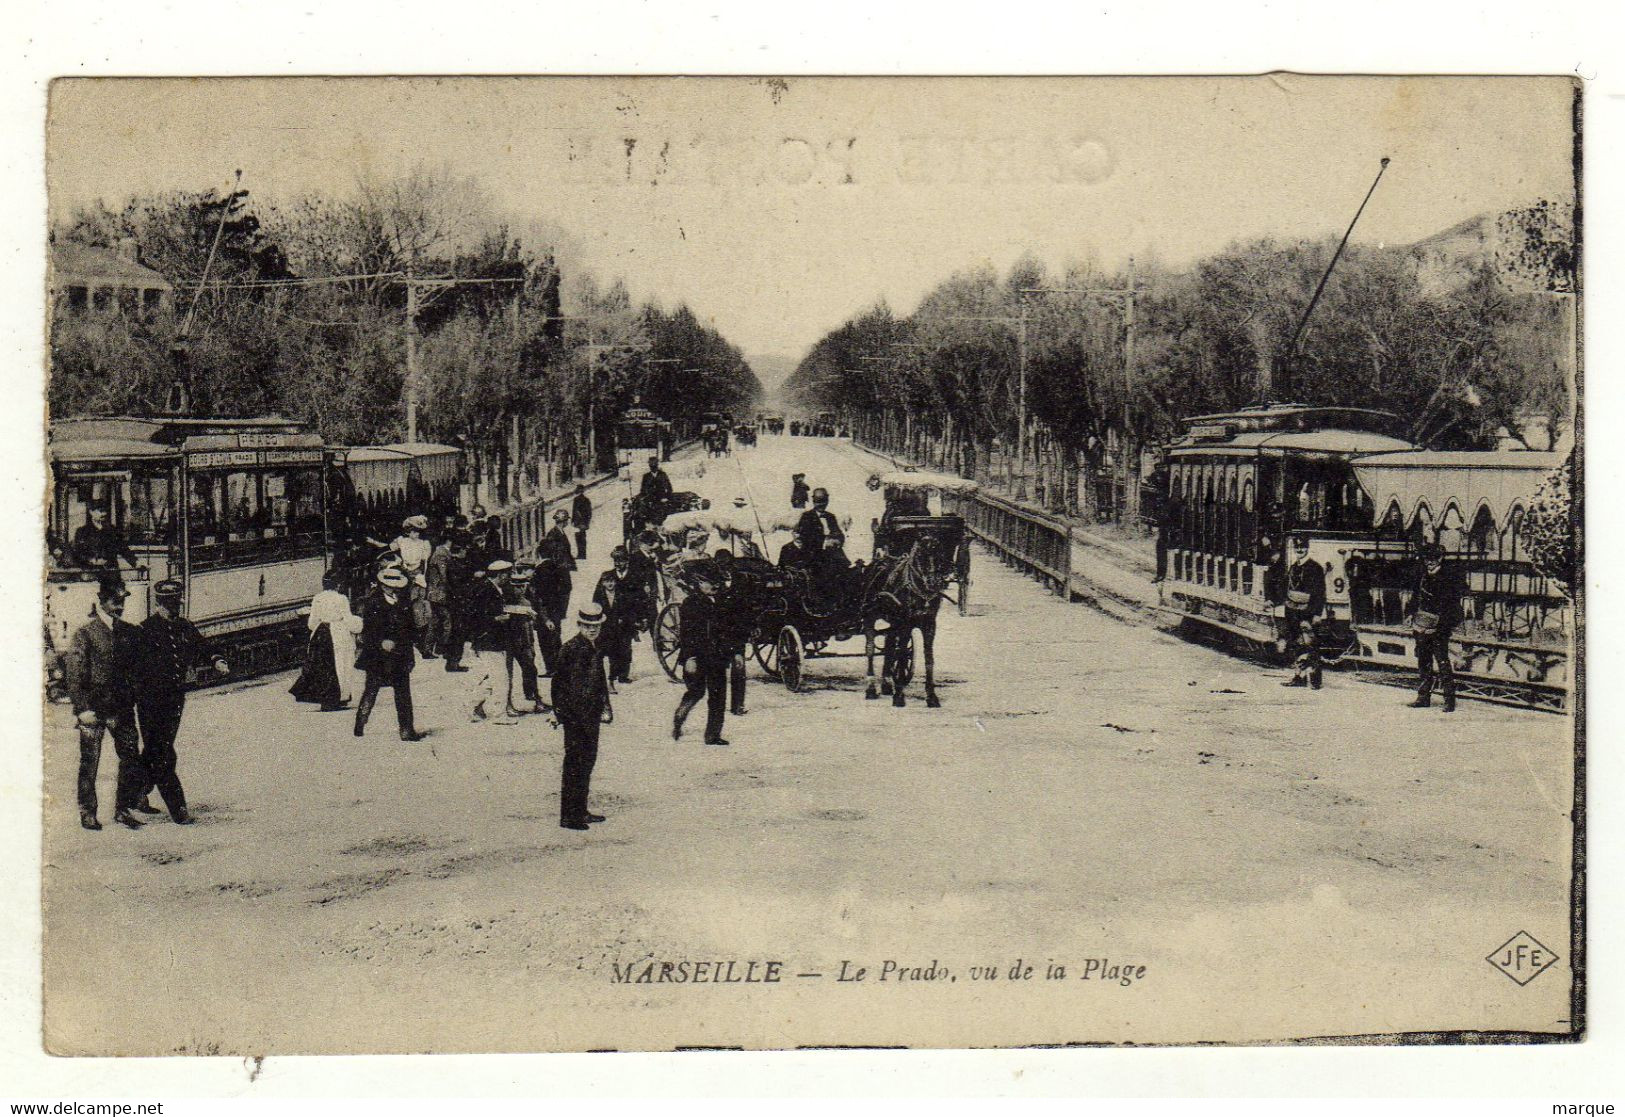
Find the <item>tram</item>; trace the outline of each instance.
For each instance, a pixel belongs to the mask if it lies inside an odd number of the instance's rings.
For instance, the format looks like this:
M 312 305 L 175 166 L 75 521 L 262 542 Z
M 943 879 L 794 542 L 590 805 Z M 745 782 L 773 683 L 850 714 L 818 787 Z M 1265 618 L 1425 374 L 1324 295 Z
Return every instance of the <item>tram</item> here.
M 168 577 L 185 580 L 185 609 L 215 653 L 229 665 L 229 677 L 249 677 L 295 661 L 307 637 L 301 613 L 320 586 L 330 555 L 328 479 L 334 461 L 319 435 L 300 423 L 279 418 L 231 419 L 120 417 L 58 420 L 49 429 L 49 455 L 52 484 L 47 521 L 45 632 L 48 653 L 64 651 L 72 632 L 91 611 L 100 579 L 116 570 L 130 592 L 124 618 L 138 623 L 150 613 L 152 586 Z
M 1287 643 L 1280 589 L 1290 534 L 1303 532 L 1312 558 L 1326 570 L 1327 614 L 1316 630 L 1327 662 L 1394 672 L 1415 670 L 1415 641 L 1409 627 L 1410 601 L 1423 543 L 1437 543 L 1464 574 L 1469 593 L 1450 647 L 1459 695 L 1550 710 L 1567 709 L 1574 610 L 1562 587 L 1532 563 L 1521 530 L 1534 491 L 1561 463 L 1561 455 L 1528 451 L 1428 451 L 1398 436 L 1402 421 L 1390 413 L 1357 409 L 1271 405 L 1188 419 L 1186 435 L 1166 452 L 1167 488 L 1159 544 L 1161 606 L 1188 627 L 1228 637 L 1265 654 L 1284 655 Z
M 1358 456 L 1417 448 L 1396 434 L 1403 426 L 1398 416 L 1382 411 L 1283 404 L 1189 418 L 1185 436 L 1167 452 L 1168 489 L 1162 531 L 1162 604 L 1188 623 L 1225 633 L 1281 655 L 1287 649 L 1274 582 L 1283 566 L 1289 533 L 1303 531 L 1310 539 L 1309 556 L 1327 570 L 1328 623 L 1322 629 L 1329 653 L 1347 646 L 1353 621 L 1346 564 L 1353 542 L 1371 545 L 1371 503 L 1349 463 Z

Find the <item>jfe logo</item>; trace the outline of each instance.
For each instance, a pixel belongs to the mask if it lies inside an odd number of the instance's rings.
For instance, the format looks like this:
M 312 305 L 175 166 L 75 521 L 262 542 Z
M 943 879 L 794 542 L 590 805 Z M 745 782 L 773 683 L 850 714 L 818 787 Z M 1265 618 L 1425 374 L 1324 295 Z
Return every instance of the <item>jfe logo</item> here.
M 1526 932 L 1520 931 L 1487 957 L 1487 961 L 1520 986 L 1526 985 L 1558 961 L 1558 957 Z

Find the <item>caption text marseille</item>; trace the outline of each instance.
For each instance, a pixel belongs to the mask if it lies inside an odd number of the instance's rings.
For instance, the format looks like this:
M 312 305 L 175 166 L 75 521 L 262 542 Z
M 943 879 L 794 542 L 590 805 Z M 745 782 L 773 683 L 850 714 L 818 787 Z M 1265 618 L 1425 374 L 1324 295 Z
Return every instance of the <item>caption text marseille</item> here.
M 794 970 L 786 962 L 775 960 L 668 960 L 645 959 L 625 964 L 611 963 L 611 982 L 622 984 L 676 984 L 695 985 L 780 984 L 789 981 L 827 981 L 839 984 L 875 984 L 956 983 L 960 978 L 980 982 L 1018 982 L 1079 980 L 1112 983 L 1127 987 L 1147 977 L 1147 965 L 1102 957 L 1067 964 L 1050 959 L 1040 963 L 1017 959 L 1012 962 L 949 967 L 934 959 L 928 964 L 888 959 L 874 964 L 843 959 L 835 969 Z

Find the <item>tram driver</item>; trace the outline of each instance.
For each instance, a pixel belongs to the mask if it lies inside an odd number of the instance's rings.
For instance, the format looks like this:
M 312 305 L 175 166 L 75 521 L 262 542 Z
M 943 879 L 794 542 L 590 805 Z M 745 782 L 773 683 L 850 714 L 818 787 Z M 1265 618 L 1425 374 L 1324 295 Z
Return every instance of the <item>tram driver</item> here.
M 78 528 L 74 534 L 70 549 L 70 560 L 76 567 L 103 570 L 117 570 L 121 559 L 134 570 L 138 565 L 121 532 L 110 524 L 106 506 L 92 503 L 87 510 L 87 523 Z

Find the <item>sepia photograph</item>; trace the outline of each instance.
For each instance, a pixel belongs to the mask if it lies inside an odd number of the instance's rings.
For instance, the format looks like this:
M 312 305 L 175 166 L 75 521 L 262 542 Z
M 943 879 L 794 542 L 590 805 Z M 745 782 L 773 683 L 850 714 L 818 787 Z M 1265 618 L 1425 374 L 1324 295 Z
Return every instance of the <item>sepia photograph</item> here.
M 45 366 L 19 388 L 47 401 L 43 470 L 42 1045 L 58 1057 L 1294 1044 L 1534 1044 L 1578 1041 L 1586 1026 L 1582 85 L 1574 76 L 1337 76 L 1287 73 L 1175 77 L 58 77 L 45 116 Z

